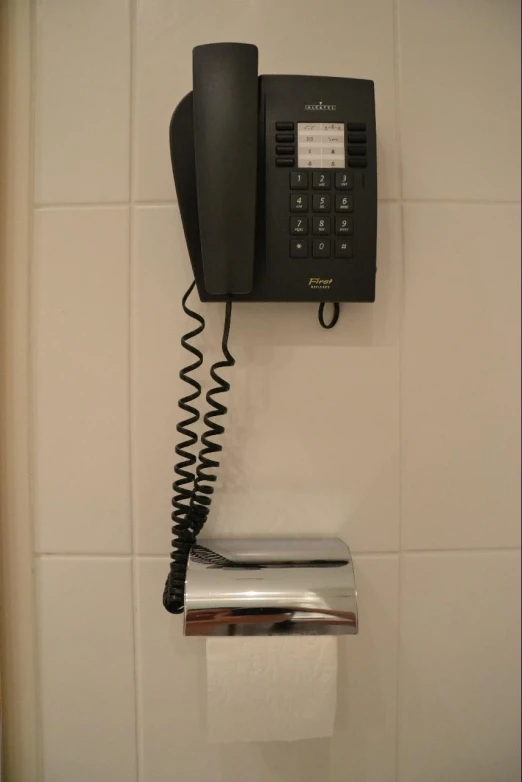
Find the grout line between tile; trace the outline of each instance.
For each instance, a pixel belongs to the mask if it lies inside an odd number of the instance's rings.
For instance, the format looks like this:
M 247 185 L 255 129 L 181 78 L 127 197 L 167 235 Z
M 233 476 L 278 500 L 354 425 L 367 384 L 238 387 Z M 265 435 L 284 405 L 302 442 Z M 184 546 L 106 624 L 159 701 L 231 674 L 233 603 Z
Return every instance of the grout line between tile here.
M 113 209 L 129 207 L 131 205 L 143 208 L 177 206 L 178 202 L 174 200 L 135 200 L 131 201 L 107 202 L 80 202 L 39 204 L 34 206 L 35 211 L 78 209 Z M 482 206 L 497 207 L 520 206 L 521 202 L 517 200 L 490 200 L 448 199 L 411 199 L 389 198 L 378 198 L 378 203 L 397 203 L 405 205 L 444 206 Z
M 403 452 L 402 358 L 404 312 L 405 304 L 405 283 L 404 210 L 402 140 L 401 105 L 401 81 L 399 0 L 393 0 L 394 77 L 394 94 L 396 145 L 398 159 L 398 189 L 400 203 L 399 207 L 400 263 L 400 273 L 401 279 L 400 294 L 398 357 L 398 395 L 399 399 L 398 422 L 399 483 L 398 490 L 399 518 L 399 546 L 397 580 L 396 678 L 395 731 L 395 782 L 399 779 L 400 712 L 399 708 L 400 694 L 401 646 L 401 616 L 403 561 L 403 485 L 402 474 Z
M 136 528 L 134 486 L 133 476 L 134 472 L 133 409 L 133 325 L 134 257 L 134 212 L 132 205 L 134 182 L 133 163 L 135 85 L 136 22 L 137 16 L 137 0 L 130 0 L 129 5 L 129 156 L 128 160 L 129 172 L 128 186 L 129 190 L 129 202 L 128 225 L 128 338 L 127 346 L 128 354 L 128 393 L 127 398 L 128 408 L 129 462 L 130 523 L 131 543 L 131 595 L 132 617 L 135 726 L 134 743 L 136 769 L 135 774 L 136 782 L 141 779 L 141 694 L 139 670 L 140 671 L 138 607 L 137 603 L 138 585 L 136 547 Z
M 373 551 L 351 551 L 354 558 L 404 557 L 434 555 L 479 555 L 493 553 L 508 553 L 521 551 L 520 545 L 514 546 L 479 548 L 458 548 L 416 549 Z M 41 552 L 35 554 L 35 559 L 58 559 L 67 558 L 90 559 L 110 559 L 119 560 L 123 559 L 148 560 L 154 559 L 168 561 L 169 557 L 168 552 L 160 554 L 154 553 L 139 553 L 135 552 L 119 553 L 95 552 Z
M 520 205 L 520 200 L 510 200 L 473 199 L 447 198 L 436 199 L 416 198 L 401 198 L 403 204 L 444 205 L 479 206 L 499 206 Z
M 37 536 L 35 491 L 36 455 L 36 410 L 35 356 L 36 334 L 34 315 L 35 227 L 36 184 L 35 180 L 36 132 L 36 51 L 37 47 L 36 32 L 36 0 L 30 0 L 30 72 L 31 76 L 30 97 L 30 158 L 29 217 L 29 244 L 30 250 L 28 284 L 28 336 L 29 342 L 27 354 L 28 366 L 28 417 L 29 431 L 28 436 L 29 458 L 29 503 L 31 519 L 33 560 L 36 564 L 35 554 Z M 40 617 L 40 603 L 38 589 L 36 566 L 33 570 L 34 619 L 35 655 L 36 668 L 35 675 L 36 684 L 37 732 L 36 761 L 40 780 L 44 778 L 42 685 Z
M 141 207 L 154 207 L 177 206 L 177 200 L 168 199 L 164 200 L 135 200 L 131 197 L 129 201 L 94 202 L 51 202 L 43 204 L 34 204 L 35 212 L 50 210 L 67 209 L 114 209 L 132 206 Z M 378 197 L 378 203 L 396 203 L 409 205 L 458 206 L 491 206 L 495 207 L 520 206 L 521 200 L 457 199 L 446 198 L 438 199 L 412 198 L 384 198 Z M 400 146 L 400 132 L 397 128 L 396 132 L 398 149 Z M 401 177 L 399 173 L 399 188 L 401 188 Z M 399 152 L 399 170 L 401 167 Z
M 130 200 L 127 201 L 95 202 L 53 202 L 42 204 L 35 204 L 33 209 L 37 212 L 43 211 L 75 209 L 115 209 L 130 206 Z

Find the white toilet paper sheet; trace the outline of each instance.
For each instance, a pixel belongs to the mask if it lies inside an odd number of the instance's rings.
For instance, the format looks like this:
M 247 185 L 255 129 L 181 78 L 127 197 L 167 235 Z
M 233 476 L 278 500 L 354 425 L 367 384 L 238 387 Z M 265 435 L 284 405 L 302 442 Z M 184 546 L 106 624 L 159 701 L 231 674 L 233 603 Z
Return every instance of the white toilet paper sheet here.
M 270 637 L 249 637 L 211 638 L 207 640 L 207 712 L 209 741 L 217 742 L 291 741 L 331 736 L 334 728 L 337 688 L 337 638 L 325 636 Z

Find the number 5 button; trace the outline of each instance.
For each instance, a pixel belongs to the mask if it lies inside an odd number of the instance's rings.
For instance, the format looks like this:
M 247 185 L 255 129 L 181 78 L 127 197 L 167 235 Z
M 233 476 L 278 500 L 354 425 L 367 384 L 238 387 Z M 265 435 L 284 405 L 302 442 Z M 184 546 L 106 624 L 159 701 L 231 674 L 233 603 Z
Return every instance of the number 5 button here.
M 354 206 L 353 195 L 345 195 L 337 194 L 335 197 L 335 212 L 353 212 Z
M 326 212 L 330 211 L 330 195 L 316 195 L 314 194 L 312 198 L 312 207 L 314 212 Z

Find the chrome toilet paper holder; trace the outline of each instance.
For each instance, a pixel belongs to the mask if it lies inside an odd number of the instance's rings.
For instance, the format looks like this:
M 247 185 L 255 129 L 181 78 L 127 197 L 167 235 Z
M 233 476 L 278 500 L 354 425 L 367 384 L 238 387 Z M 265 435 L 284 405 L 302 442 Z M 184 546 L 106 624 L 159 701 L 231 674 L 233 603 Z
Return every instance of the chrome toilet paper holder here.
M 189 636 L 347 635 L 358 634 L 358 611 L 354 568 L 349 548 L 342 540 L 334 538 L 294 539 L 223 539 L 201 539 L 190 551 L 185 588 L 184 635 Z

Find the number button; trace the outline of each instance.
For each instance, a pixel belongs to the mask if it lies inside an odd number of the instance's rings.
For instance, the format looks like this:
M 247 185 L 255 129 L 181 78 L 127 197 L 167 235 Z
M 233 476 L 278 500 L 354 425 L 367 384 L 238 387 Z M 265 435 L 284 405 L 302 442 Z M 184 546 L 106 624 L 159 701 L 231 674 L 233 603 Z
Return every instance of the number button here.
M 290 212 L 306 212 L 308 209 L 308 195 L 304 195 L 292 194 L 290 197 Z
M 336 217 L 335 222 L 335 233 L 338 235 L 353 235 L 353 218 L 349 217 Z
M 330 242 L 328 239 L 320 240 L 313 240 L 313 258 L 326 258 L 330 256 Z
M 314 212 L 326 212 L 330 211 L 331 206 L 331 202 L 330 195 L 313 195 L 312 200 L 312 206 Z
M 313 235 L 328 235 L 330 232 L 330 217 L 326 216 L 324 217 L 313 217 Z
M 308 187 L 308 172 L 290 172 L 290 190 L 306 190 Z
M 335 188 L 338 190 L 353 190 L 353 174 L 350 172 L 337 172 L 335 176 Z
M 291 216 L 290 219 L 290 233 L 293 235 L 306 235 L 308 232 L 308 217 L 303 217 Z
M 353 204 L 353 196 L 349 195 L 336 195 L 335 200 L 335 212 L 353 212 L 354 205 Z
M 292 239 L 290 242 L 290 257 L 295 258 L 306 258 L 308 254 L 308 245 L 306 239 Z
M 335 240 L 335 258 L 353 258 L 353 248 L 352 241 L 348 239 Z
M 329 189 L 331 185 L 330 180 L 330 172 L 314 172 L 312 178 L 312 185 L 315 190 Z

